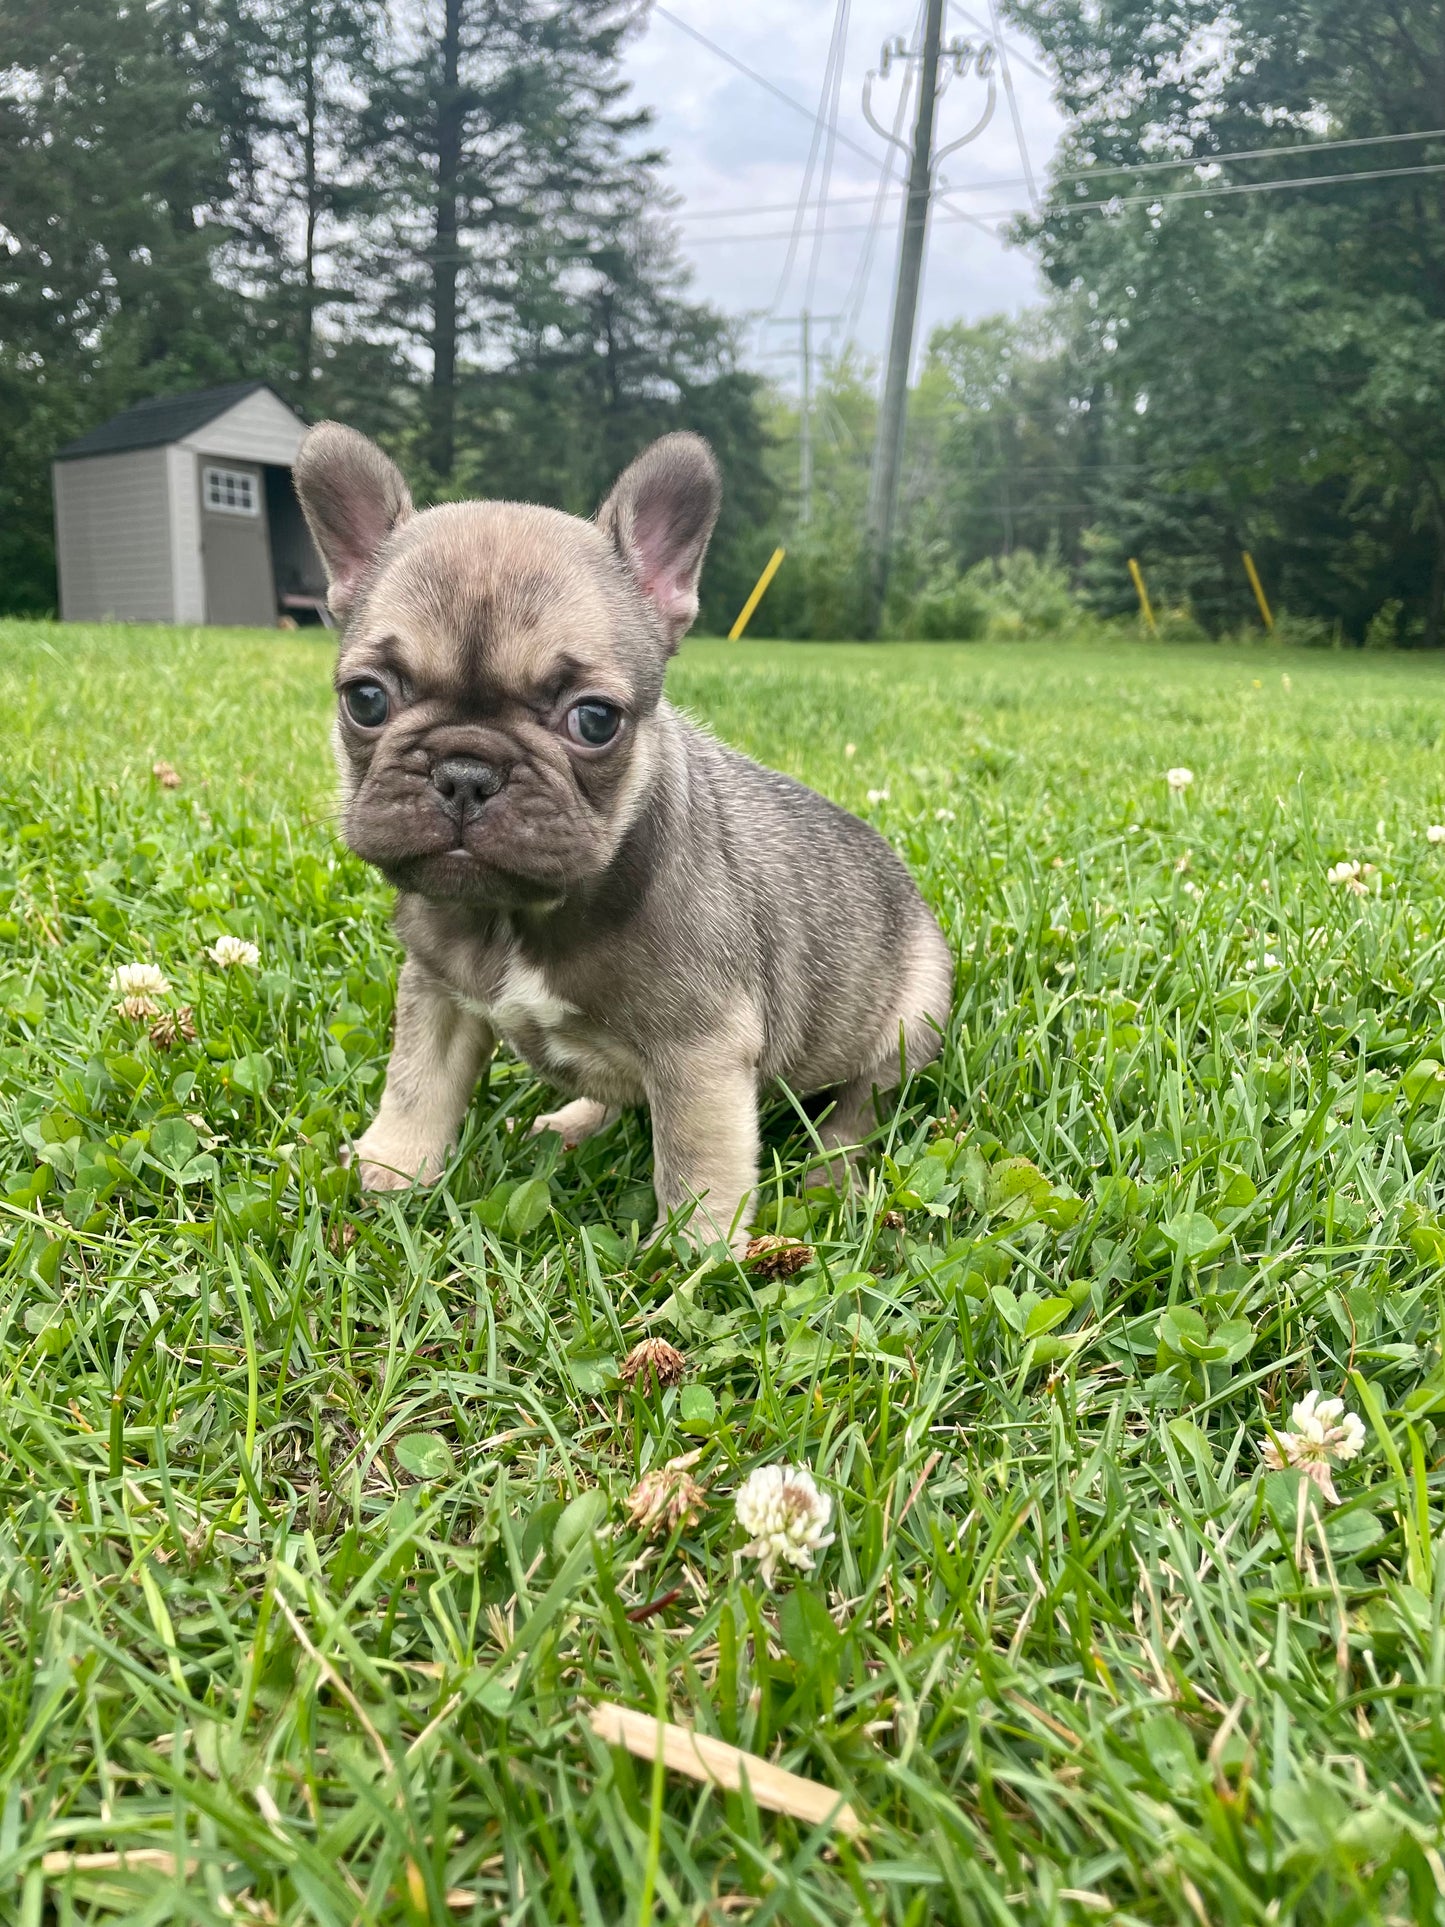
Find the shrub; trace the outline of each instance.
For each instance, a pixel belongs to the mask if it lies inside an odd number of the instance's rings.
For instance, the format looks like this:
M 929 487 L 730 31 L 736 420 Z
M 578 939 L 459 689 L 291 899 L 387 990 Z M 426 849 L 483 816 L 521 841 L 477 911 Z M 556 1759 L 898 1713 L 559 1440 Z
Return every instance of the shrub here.
M 969 577 L 952 573 L 933 577 L 916 596 L 909 612 L 906 632 L 917 639 L 927 641 L 968 641 L 980 639 L 988 628 L 991 611 L 984 593 Z

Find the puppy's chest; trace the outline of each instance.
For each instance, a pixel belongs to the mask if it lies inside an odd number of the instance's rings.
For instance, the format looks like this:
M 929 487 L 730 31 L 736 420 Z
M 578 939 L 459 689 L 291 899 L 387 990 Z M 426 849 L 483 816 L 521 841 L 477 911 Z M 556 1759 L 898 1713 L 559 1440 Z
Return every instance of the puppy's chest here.
M 627 1039 L 562 995 L 540 968 L 510 950 L 482 959 L 466 984 L 456 986 L 466 1007 L 485 1020 L 511 1047 L 541 1072 L 576 1085 L 584 1094 L 616 1102 L 633 1103 L 642 1101 L 642 1065 Z

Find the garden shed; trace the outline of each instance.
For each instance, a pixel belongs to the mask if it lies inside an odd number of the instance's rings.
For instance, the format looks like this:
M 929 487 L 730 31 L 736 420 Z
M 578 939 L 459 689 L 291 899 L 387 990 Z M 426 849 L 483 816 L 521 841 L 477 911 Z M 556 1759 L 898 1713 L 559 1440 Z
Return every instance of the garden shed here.
M 325 619 L 325 577 L 294 492 L 291 472 L 306 423 L 267 382 L 252 380 L 194 392 L 155 396 L 130 408 L 59 450 L 52 469 L 61 617 L 66 620 L 118 620 L 273 627 L 288 615 L 299 621 Z

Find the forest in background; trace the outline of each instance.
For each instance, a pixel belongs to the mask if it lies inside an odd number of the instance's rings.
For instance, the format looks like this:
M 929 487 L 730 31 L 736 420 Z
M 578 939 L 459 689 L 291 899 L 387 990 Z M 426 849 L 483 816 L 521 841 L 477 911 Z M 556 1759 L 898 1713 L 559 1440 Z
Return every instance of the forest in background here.
M 48 465 L 54 448 L 140 396 L 251 375 L 267 377 L 305 413 L 349 419 L 392 449 L 423 498 L 512 493 L 588 513 L 617 469 L 652 435 L 686 424 L 712 438 L 725 470 L 728 503 L 706 584 L 703 624 L 725 628 L 775 541 L 790 554 L 754 625 L 757 632 L 833 638 L 853 632 L 877 371 L 851 346 L 825 368 L 816 399 L 812 516 L 799 524 L 796 405 L 742 365 L 737 321 L 694 299 L 670 223 L 662 160 L 620 78 L 619 49 L 646 9 L 616 0 L 150 0 L 0 0 L 0 610 L 54 608 Z M 1170 633 L 1226 633 L 1255 618 L 1239 552 L 1251 549 L 1293 639 L 1438 647 L 1445 621 L 1445 16 L 1437 0 L 1232 0 L 1007 0 L 1053 70 L 1070 124 L 1040 210 L 1015 232 L 1040 263 L 1049 293 L 1036 312 L 936 330 L 912 390 L 890 628 L 894 634 L 1029 633 L 1065 622 L 1079 602 L 1106 616 L 1133 608 L 1126 558 L 1141 558 Z

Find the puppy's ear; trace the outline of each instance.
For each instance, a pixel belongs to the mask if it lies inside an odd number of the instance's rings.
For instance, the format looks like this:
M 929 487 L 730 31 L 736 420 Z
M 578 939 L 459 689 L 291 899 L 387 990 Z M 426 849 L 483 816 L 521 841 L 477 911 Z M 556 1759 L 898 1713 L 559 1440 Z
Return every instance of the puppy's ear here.
M 706 441 L 692 433 L 673 433 L 653 443 L 623 473 L 598 511 L 597 519 L 660 620 L 671 652 L 696 618 L 700 572 L 721 501 L 721 483 L 716 461 Z
M 337 615 L 345 615 L 364 573 L 391 532 L 411 515 L 413 506 L 407 486 L 399 470 L 378 446 L 359 433 L 333 421 L 312 426 L 303 439 L 294 466 L 294 485 L 328 573 L 330 606 Z

